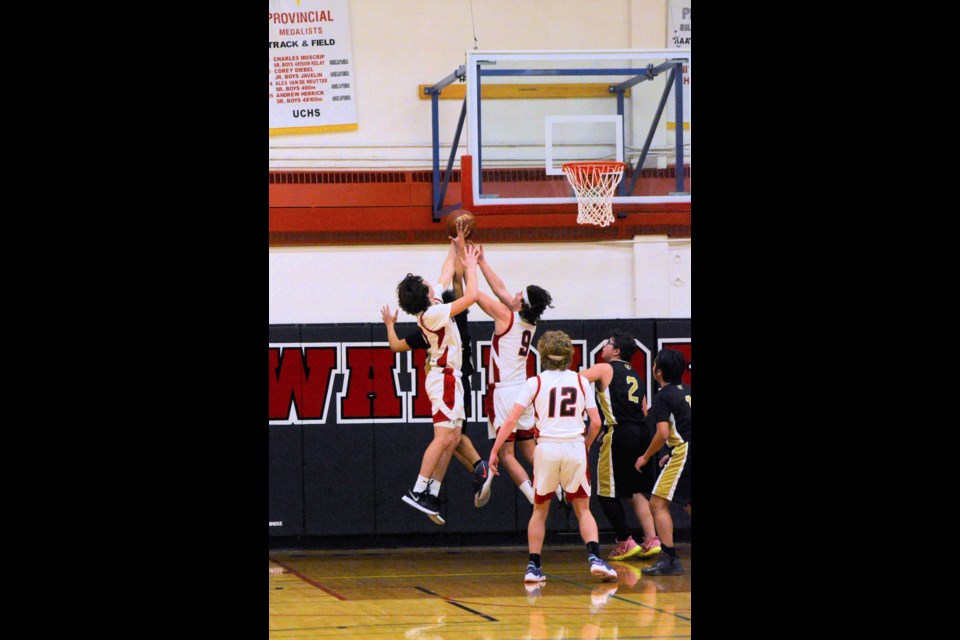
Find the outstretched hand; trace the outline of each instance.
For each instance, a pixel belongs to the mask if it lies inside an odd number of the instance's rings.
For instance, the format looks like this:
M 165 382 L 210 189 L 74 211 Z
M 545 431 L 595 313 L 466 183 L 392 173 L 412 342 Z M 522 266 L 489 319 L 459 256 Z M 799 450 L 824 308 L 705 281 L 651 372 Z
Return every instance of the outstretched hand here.
M 465 246 L 465 240 L 466 222 L 462 219 L 457 221 L 456 225 L 457 234 L 451 241 L 457 248 L 458 253 L 463 254 Z
M 391 325 L 397 322 L 399 309 L 391 314 L 389 305 L 384 305 L 381 310 L 382 317 L 383 321 L 386 325 Z
M 465 247 L 464 253 L 460 258 L 465 266 L 471 266 L 475 267 L 477 265 L 479 249 L 471 243 L 469 246 Z

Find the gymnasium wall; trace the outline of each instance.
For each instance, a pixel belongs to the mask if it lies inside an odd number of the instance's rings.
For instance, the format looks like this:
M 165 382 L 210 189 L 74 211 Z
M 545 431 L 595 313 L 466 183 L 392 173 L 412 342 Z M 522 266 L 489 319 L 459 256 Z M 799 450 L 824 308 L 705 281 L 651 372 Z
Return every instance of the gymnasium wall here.
M 269 331 L 269 533 L 276 538 L 298 537 L 336 539 L 346 536 L 411 536 L 420 541 L 423 534 L 525 533 L 531 507 L 506 474 L 494 480 L 492 499 L 483 509 L 474 508 L 470 474 L 457 460 L 452 460 L 440 493 L 446 504 L 447 524 L 440 528 L 400 499 L 415 481 L 424 449 L 432 438 L 433 429 L 422 377 L 423 351 L 391 354 L 382 322 L 368 323 L 271 325 Z M 667 346 L 683 351 L 691 363 L 685 379 L 692 384 L 691 322 L 684 319 L 634 319 L 566 320 L 542 321 L 533 344 L 545 330 L 560 329 L 570 333 L 576 348 L 573 370 L 591 366 L 608 331 L 616 326 L 630 331 L 642 344 L 633 361 L 650 391 L 649 364 L 658 349 Z M 468 421 L 464 431 L 485 459 L 490 449 L 483 404 L 493 323 L 475 309 L 469 319 L 476 371 L 472 378 L 473 393 L 467 401 Z M 578 532 L 575 516 L 554 503 L 547 525 L 550 532 Z M 591 506 L 602 532 L 611 530 L 594 496 Z M 675 515 L 679 536 L 689 525 L 689 518 L 681 511 Z M 411 321 L 396 325 L 401 338 L 416 327 Z M 534 350 L 528 371 L 532 375 L 539 371 L 539 356 Z M 591 470 L 595 478 L 598 444 L 590 452 Z M 633 514 L 627 514 L 631 525 L 638 527 Z
M 420 100 L 417 85 L 437 83 L 465 63 L 467 50 L 659 49 L 667 47 L 667 0 L 500 0 L 406 0 L 397 3 L 384 0 L 350 0 L 350 18 L 358 128 L 354 131 L 315 134 L 271 135 L 269 169 L 350 168 L 391 169 L 430 168 L 432 132 L 429 100 Z M 440 100 L 442 156 L 447 157 L 462 104 L 458 101 Z
M 524 533 L 531 507 L 506 477 L 496 479 L 492 501 L 482 509 L 473 508 L 470 478 L 459 462 L 452 461 L 441 497 L 446 499 L 447 526 L 439 527 L 399 500 L 415 479 L 422 454 L 432 436 L 431 422 L 423 416 L 425 396 L 416 392 L 423 355 L 390 355 L 380 314 L 383 304 L 396 309 L 395 285 L 408 271 L 435 280 L 448 247 L 442 222 L 432 221 L 430 101 L 419 99 L 418 85 L 437 83 L 463 63 L 468 50 L 657 49 L 667 47 L 667 0 L 404 0 L 350 0 L 350 12 L 358 127 L 356 131 L 269 136 L 269 380 L 270 534 L 272 538 L 442 534 L 469 532 Z M 587 363 L 606 330 L 616 325 L 632 329 L 653 354 L 667 337 L 689 344 L 691 285 L 690 207 L 682 211 L 631 213 L 605 229 L 575 224 L 575 213 L 531 215 L 524 212 L 481 217 L 476 241 L 484 243 L 490 262 L 513 291 L 533 282 L 552 291 L 556 307 L 547 311 L 541 330 L 563 328 L 579 341 Z M 484 457 L 490 452 L 480 394 L 485 389 L 481 358 L 476 356 L 475 394 L 466 431 Z M 439 100 L 441 154 L 445 167 L 461 106 L 457 100 Z M 492 334 L 492 323 L 476 308 L 470 313 L 475 353 Z M 561 511 L 550 513 L 550 531 L 577 531 L 574 517 Z M 643 180 L 673 184 L 675 169 L 644 170 Z M 458 162 L 453 171 L 444 205 L 461 201 Z M 398 330 L 413 326 L 412 318 L 400 311 Z M 592 510 L 602 528 L 609 526 L 596 503 Z M 688 521 L 683 511 L 674 516 L 680 531 Z M 458 158 L 467 142 L 461 138 Z
M 443 240 L 442 223 L 433 221 L 431 102 L 420 97 L 419 86 L 436 84 L 465 63 L 467 50 L 540 50 L 661 49 L 669 46 L 667 35 L 667 0 L 460 0 L 409 0 L 394 3 L 381 0 L 351 0 L 349 4 L 358 128 L 353 131 L 300 134 L 279 133 L 269 136 L 269 242 L 271 247 L 430 244 Z M 485 216 L 486 241 L 537 243 L 627 240 L 639 235 L 690 236 L 690 206 L 673 211 L 660 204 L 661 211 L 628 214 L 607 229 L 575 224 L 575 215 L 529 215 L 523 212 Z M 439 143 L 443 169 L 450 154 L 462 103 L 458 100 L 439 100 Z M 676 167 L 642 170 L 640 186 L 661 194 L 675 184 Z M 468 145 L 468 133 L 461 137 L 443 206 L 462 204 L 459 160 Z M 656 158 L 661 147 L 668 147 L 665 128 L 654 140 L 649 158 Z M 684 190 L 690 191 L 691 165 L 687 164 Z M 492 185 L 497 176 L 483 178 Z
M 485 227 L 476 231 L 478 242 L 483 242 L 486 258 L 511 291 L 518 291 L 529 283 L 545 287 L 553 296 L 555 308 L 547 309 L 544 318 L 590 319 L 651 317 L 670 318 L 690 318 L 692 288 L 691 238 L 671 238 L 664 236 L 641 236 L 621 241 L 548 243 L 484 243 Z M 381 322 L 380 307 L 387 304 L 396 311 L 396 285 L 409 271 L 435 282 L 449 246 L 445 241 L 432 244 L 376 246 L 273 247 L 269 251 L 269 324 L 358 323 Z M 479 279 L 479 289 L 493 295 L 483 278 Z M 414 320 L 400 311 L 399 320 Z

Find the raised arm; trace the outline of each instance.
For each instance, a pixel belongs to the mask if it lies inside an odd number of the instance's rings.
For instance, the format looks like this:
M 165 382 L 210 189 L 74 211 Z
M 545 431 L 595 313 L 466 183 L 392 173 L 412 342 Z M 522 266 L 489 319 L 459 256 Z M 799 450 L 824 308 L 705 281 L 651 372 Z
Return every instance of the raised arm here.
M 454 260 L 454 276 L 453 281 L 454 299 L 462 297 L 464 292 L 464 265 L 462 260 L 456 259 L 458 260 Z
M 450 288 L 453 277 L 455 271 L 454 262 L 457 258 L 457 247 L 454 241 L 451 240 L 447 256 L 446 256 L 441 268 L 441 272 L 437 282 L 439 290 L 435 291 L 435 295 L 440 296 L 442 292 Z
M 478 296 L 477 303 L 481 310 L 494 320 L 496 333 L 502 333 L 510 321 L 512 315 L 512 311 L 498 300 L 491 297 L 482 291 L 478 291 Z
M 455 316 L 476 302 L 478 297 L 477 279 L 476 270 L 478 249 L 472 245 L 466 247 L 462 258 L 464 267 L 465 290 L 463 296 L 455 300 L 451 304 L 450 316 Z M 458 223 L 458 231 L 462 231 Z M 462 237 L 462 232 L 457 234 Z
M 386 327 L 389 344 L 392 352 L 400 352 L 412 350 L 407 342 L 398 338 L 394 326 L 397 321 L 398 311 L 391 313 L 389 305 L 385 305 L 381 310 L 383 321 Z
M 477 263 L 485 279 L 493 292 L 503 304 L 512 309 L 514 295 L 510 293 L 502 279 L 499 277 L 486 260 L 482 245 L 479 246 L 479 255 Z
M 450 241 L 450 247 L 441 269 L 441 274 L 437 284 L 442 290 L 435 293 L 439 295 L 442 291 L 450 288 L 456 271 L 456 267 L 455 263 L 458 257 L 464 255 L 465 251 L 464 222 L 461 221 L 457 223 L 457 236 Z

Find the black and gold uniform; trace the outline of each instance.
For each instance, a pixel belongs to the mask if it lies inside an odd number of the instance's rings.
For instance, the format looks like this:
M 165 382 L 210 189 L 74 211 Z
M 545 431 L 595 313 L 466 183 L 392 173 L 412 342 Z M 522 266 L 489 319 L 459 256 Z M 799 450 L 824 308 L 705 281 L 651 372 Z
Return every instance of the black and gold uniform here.
M 657 423 L 665 422 L 669 424 L 669 435 L 665 444 L 671 451 L 670 458 L 657 479 L 652 493 L 683 507 L 691 503 L 691 471 L 690 452 L 692 431 L 691 424 L 691 411 L 692 392 L 688 384 L 665 384 L 655 396 L 648 415 L 651 427 L 655 429 Z
M 635 469 L 636 460 L 644 453 L 652 438 L 652 430 L 648 428 L 643 411 L 643 402 L 645 395 L 645 385 L 639 374 L 628 362 L 621 360 L 610 360 L 614 374 L 607 388 L 597 393 L 597 402 L 603 422 L 604 436 L 599 450 L 597 496 L 613 498 L 628 498 L 638 492 L 649 493 L 657 474 L 657 462 L 652 459 L 642 474 Z

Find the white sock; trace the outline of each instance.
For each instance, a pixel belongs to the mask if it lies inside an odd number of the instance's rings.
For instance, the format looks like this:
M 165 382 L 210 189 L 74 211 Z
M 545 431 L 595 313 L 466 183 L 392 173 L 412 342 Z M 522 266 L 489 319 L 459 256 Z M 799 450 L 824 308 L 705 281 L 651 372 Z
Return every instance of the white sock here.
M 525 496 L 532 505 L 534 504 L 534 490 L 530 481 L 526 479 L 518 488 Z
M 421 493 L 426 490 L 430 479 L 419 475 L 418 474 L 418 478 L 413 489 L 413 493 Z
M 431 480 L 429 486 L 428 484 L 428 489 L 431 495 L 438 497 L 441 484 L 441 482 L 436 480 Z

